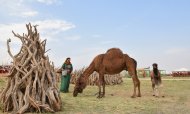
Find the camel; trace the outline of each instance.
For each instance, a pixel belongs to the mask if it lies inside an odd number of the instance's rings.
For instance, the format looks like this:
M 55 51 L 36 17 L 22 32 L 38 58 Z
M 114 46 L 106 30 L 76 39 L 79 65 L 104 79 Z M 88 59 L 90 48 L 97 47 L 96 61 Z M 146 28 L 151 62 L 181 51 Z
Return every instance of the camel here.
M 118 48 L 112 48 L 108 50 L 107 51 L 105 54 L 100 54 L 95 57 L 89 66 L 82 74 L 78 79 L 76 83 L 74 88 L 73 95 L 75 97 L 79 94 L 77 93 L 82 93 L 85 88 L 87 85 L 87 81 L 89 76 L 95 71 L 99 73 L 99 81 L 98 86 L 99 90 L 97 98 L 101 98 L 105 96 L 105 85 L 104 74 L 108 74 L 110 75 L 117 74 L 124 70 L 128 71 L 130 76 L 132 76 L 133 81 L 134 85 L 134 88 L 133 95 L 130 97 L 135 98 L 136 96 L 136 89 L 138 86 L 138 97 L 141 97 L 140 88 L 140 82 L 137 76 L 137 70 L 136 72 L 137 63 L 134 59 L 130 57 L 126 54 L 122 54 L 124 53 Z M 103 87 L 103 92 L 101 91 L 101 87 Z

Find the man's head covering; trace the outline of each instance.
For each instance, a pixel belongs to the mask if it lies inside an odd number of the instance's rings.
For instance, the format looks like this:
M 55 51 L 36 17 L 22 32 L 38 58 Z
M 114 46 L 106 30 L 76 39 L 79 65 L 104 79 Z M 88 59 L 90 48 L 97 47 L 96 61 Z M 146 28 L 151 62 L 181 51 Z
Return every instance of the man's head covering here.
M 152 65 L 154 68 L 154 65 L 157 69 L 158 65 L 157 63 L 153 63 Z

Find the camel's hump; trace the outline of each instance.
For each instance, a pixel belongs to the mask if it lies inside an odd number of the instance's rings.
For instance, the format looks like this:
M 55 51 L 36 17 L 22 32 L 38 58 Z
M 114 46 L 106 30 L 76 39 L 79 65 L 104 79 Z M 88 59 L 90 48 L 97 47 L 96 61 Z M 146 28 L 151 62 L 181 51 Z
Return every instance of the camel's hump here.
M 123 57 L 123 52 L 118 48 L 112 48 L 106 51 L 108 52 L 104 53 L 106 54 L 106 56 L 112 57 L 110 58 L 114 57 L 113 58 L 117 57 L 115 58 L 120 57 L 118 58 Z
M 123 52 L 118 48 L 111 48 L 109 49 L 108 49 L 106 53 L 114 53 L 123 54 Z

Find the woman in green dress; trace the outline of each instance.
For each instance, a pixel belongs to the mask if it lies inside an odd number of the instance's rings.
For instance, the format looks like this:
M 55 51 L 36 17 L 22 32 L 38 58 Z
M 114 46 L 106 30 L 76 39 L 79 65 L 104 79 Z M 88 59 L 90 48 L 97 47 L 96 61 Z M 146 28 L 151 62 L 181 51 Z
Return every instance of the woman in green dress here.
M 62 66 L 62 71 L 61 82 L 60 91 L 64 93 L 70 92 L 69 91 L 69 87 L 71 75 L 71 73 L 73 69 L 73 67 L 70 61 L 71 60 L 68 56 L 68 59 L 67 57 L 63 65 Z

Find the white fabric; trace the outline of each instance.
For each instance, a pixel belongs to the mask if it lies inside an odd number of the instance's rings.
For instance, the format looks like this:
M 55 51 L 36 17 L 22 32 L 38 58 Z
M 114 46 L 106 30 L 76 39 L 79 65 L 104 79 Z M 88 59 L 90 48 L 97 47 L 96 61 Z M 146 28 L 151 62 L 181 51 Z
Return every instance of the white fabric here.
M 67 70 L 62 70 L 62 75 L 67 75 Z

